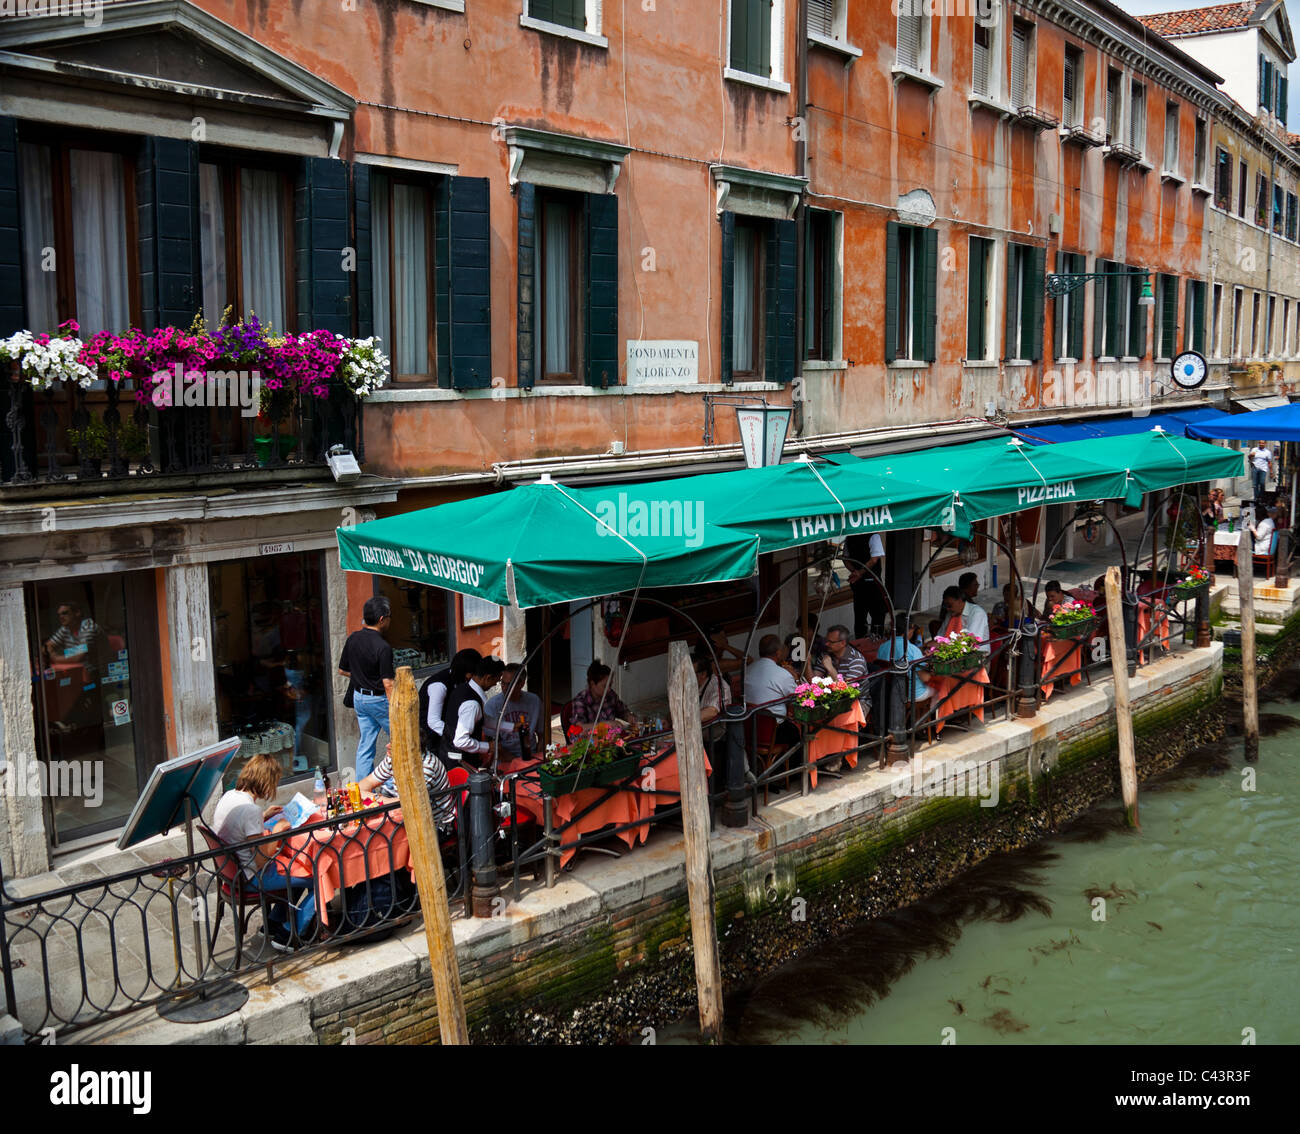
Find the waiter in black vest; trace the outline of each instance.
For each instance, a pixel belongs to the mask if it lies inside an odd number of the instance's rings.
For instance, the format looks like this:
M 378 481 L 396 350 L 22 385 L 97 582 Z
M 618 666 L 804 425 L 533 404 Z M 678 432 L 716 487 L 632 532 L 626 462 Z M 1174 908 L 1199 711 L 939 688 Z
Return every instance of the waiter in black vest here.
M 473 767 L 486 767 L 490 762 L 491 745 L 483 739 L 486 700 L 489 691 L 498 684 L 505 665 L 499 659 L 490 656 L 480 659 L 469 667 L 469 678 L 448 692 L 443 712 L 443 727 L 440 754 L 443 764 L 451 768 L 457 761 Z

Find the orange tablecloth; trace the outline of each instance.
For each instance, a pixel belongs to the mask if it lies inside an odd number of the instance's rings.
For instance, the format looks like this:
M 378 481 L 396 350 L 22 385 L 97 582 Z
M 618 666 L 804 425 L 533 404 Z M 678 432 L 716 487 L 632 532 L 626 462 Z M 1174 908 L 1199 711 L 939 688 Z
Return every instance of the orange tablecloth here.
M 396 811 L 369 818 L 364 824 L 352 824 L 342 828 L 324 829 L 288 837 L 277 856 L 296 877 L 315 877 L 317 912 L 322 924 L 328 924 L 327 904 L 339 889 L 392 874 L 400 869 L 410 869 L 408 840 L 403 825 L 393 819 Z M 325 817 L 318 812 L 309 822 L 321 822 Z
M 1071 685 L 1077 685 L 1081 680 L 1081 675 L 1078 671 L 1084 663 L 1080 650 L 1081 642 L 1077 640 L 1063 640 L 1052 638 L 1044 634 L 1040 638 L 1042 662 L 1040 677 L 1044 680 L 1041 689 L 1045 701 L 1049 699 L 1055 689 L 1055 680 L 1067 677 Z
M 1152 624 L 1152 611 L 1148 600 L 1140 600 L 1138 609 L 1137 630 L 1138 641 L 1140 642 L 1147 637 L 1151 630 Z M 1168 616 L 1166 612 L 1160 611 L 1157 621 L 1160 644 L 1167 650 L 1169 646 L 1169 629 Z M 1145 651 L 1139 649 L 1139 664 L 1146 664 Z
M 867 722 L 859 701 L 854 701 L 851 708 L 831 719 L 813 735 L 808 747 L 808 757 L 811 787 L 816 788 L 818 774 L 817 761 L 836 752 L 842 752 L 850 767 L 857 768 L 858 729 Z
M 967 680 L 963 683 L 958 676 L 933 675 L 929 681 L 932 703 L 935 707 L 935 726 L 936 734 L 942 731 L 945 718 L 953 713 L 969 708 L 980 721 L 984 720 L 984 687 L 990 680 L 986 669 L 982 667 L 978 671 L 963 675 Z
M 673 801 L 654 792 L 680 792 L 678 754 L 674 748 L 655 766 L 653 778 L 646 775 L 650 757 L 643 759 L 641 772 L 628 789 L 620 790 L 601 801 L 610 789 L 606 787 L 585 788 L 553 799 L 552 817 L 555 828 L 574 822 L 573 827 L 564 834 L 564 842 L 575 841 L 582 836 L 612 825 L 623 825 L 652 817 L 660 803 L 671 806 Z M 516 786 L 516 799 L 519 809 L 533 816 L 539 824 L 544 824 L 543 796 L 537 780 L 520 778 Z M 649 825 L 620 832 L 619 836 L 630 849 L 648 839 Z M 499 770 L 505 773 L 528 771 L 541 762 L 516 760 L 499 764 Z M 570 847 L 562 850 L 561 867 L 567 866 L 578 848 Z M 594 803 L 598 804 L 579 819 L 573 819 Z M 706 754 L 706 777 L 712 770 Z

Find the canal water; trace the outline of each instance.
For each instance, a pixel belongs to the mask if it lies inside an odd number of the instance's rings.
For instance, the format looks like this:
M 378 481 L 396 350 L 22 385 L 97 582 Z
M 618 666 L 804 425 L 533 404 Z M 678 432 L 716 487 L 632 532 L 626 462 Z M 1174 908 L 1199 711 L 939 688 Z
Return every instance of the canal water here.
M 939 1044 L 1241 1044 L 1251 1033 L 1258 1044 L 1300 1043 L 1300 981 L 1294 980 L 1300 939 L 1300 701 L 1300 671 L 1288 671 L 1261 702 L 1262 741 L 1258 764 L 1246 765 L 1239 737 L 1195 751 L 1174 773 L 1140 785 L 1141 833 L 1128 831 L 1119 805 L 1098 807 L 1043 844 L 987 861 L 926 901 L 850 931 L 782 967 L 728 1000 L 726 1038 L 741 1043 Z

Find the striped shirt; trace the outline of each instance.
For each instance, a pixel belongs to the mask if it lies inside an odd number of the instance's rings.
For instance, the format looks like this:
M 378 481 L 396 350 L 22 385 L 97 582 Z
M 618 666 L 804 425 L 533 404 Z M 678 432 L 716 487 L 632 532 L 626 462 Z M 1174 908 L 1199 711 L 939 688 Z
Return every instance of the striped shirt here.
M 422 756 L 422 768 L 426 785 L 430 793 L 436 825 L 445 832 L 453 828 L 456 820 L 455 796 L 451 791 L 446 769 L 435 752 L 423 751 Z M 386 754 L 374 769 L 374 774 L 381 781 L 378 790 L 381 796 L 397 799 L 399 795 L 395 781 L 391 755 Z

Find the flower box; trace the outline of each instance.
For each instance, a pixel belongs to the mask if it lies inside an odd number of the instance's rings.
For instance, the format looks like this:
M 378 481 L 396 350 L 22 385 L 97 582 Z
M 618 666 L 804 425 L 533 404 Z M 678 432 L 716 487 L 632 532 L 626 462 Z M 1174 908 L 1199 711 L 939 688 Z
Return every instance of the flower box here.
M 600 786 L 610 786 L 620 784 L 635 774 L 640 762 L 640 753 L 634 753 L 599 767 L 595 770 L 595 785 Z
M 595 786 L 597 773 L 601 770 L 594 767 L 556 773 L 544 766 L 538 770 L 542 790 L 547 796 L 556 797 L 572 793 L 585 788 Z
M 1170 594 L 1174 602 L 1194 601 L 1209 592 L 1209 582 L 1205 582 L 1181 583 L 1170 588 Z
M 1057 640 L 1085 640 L 1091 636 L 1096 626 L 1097 621 L 1095 617 L 1091 617 L 1062 624 L 1046 623 L 1045 628 L 1047 635 Z
M 970 672 L 980 669 L 985 663 L 985 655 L 980 651 L 973 651 L 955 658 L 941 658 L 933 655 L 928 657 L 927 664 L 932 673 L 942 676 L 953 676 Z
M 810 708 L 798 704 L 794 702 L 789 702 L 787 711 L 790 719 L 806 724 L 818 724 L 825 723 L 844 710 L 839 707 L 830 705 L 820 704 Z

